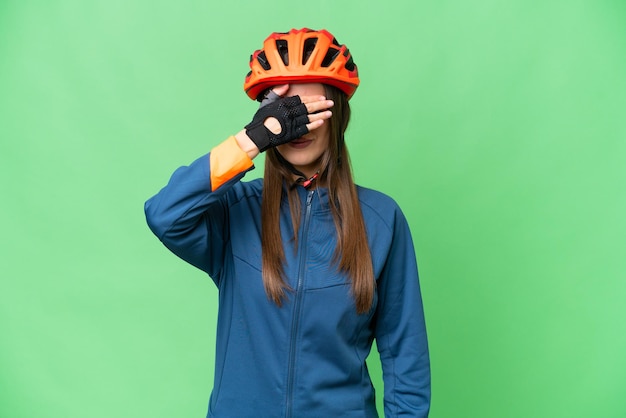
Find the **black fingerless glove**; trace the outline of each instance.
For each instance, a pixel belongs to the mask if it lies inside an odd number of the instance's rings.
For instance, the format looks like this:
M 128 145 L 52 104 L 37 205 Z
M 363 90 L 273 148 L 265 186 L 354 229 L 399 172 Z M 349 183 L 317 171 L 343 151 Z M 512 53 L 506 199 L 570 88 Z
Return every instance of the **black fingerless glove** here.
M 301 137 L 309 131 L 306 126 L 309 122 L 308 113 L 306 107 L 301 101 L 299 96 L 292 96 L 278 99 L 259 108 L 253 118 L 252 122 L 245 126 L 247 135 L 255 144 L 261 152 L 273 147 L 284 144 Z M 275 134 L 265 127 L 264 121 L 271 117 L 277 118 L 282 130 L 279 134 Z

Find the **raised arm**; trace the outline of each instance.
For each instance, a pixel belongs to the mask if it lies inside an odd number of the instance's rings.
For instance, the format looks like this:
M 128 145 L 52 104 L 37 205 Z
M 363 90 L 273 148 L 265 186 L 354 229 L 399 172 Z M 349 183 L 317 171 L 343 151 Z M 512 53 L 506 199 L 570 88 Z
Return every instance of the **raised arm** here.
M 225 195 L 232 185 L 241 179 L 247 171 L 253 168 L 253 162 L 245 151 L 241 149 L 235 137 L 231 136 L 208 154 L 201 157 L 188 166 L 181 167 L 174 172 L 166 186 L 146 202 L 145 211 L 147 222 L 154 234 L 174 253 L 191 264 L 205 271 L 215 279 L 220 270 L 223 257 L 224 244 L 228 238 L 228 214 Z
M 310 131 L 319 127 L 332 115 L 327 110 L 333 103 L 320 96 L 292 97 L 280 97 L 290 89 L 288 84 L 273 89 L 272 97 L 263 102 L 246 128 L 214 148 L 210 153 L 175 171 L 167 185 L 157 194 L 146 202 L 145 211 L 148 224 L 157 237 L 174 253 L 191 264 L 205 271 L 216 280 L 219 275 L 225 244 L 228 238 L 228 212 L 226 194 L 232 185 L 238 182 L 253 165 L 252 159 L 265 150 L 291 141 Z

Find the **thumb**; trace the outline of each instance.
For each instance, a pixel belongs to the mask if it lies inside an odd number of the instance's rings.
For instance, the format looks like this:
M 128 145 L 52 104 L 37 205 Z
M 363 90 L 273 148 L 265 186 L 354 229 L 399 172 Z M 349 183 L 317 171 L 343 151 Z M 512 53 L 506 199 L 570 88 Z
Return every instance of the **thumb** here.
M 279 96 L 283 96 L 287 92 L 289 88 L 289 84 L 283 84 L 285 85 L 280 85 L 273 88 L 273 92 Z
M 289 84 L 285 84 L 274 87 L 270 90 L 269 90 L 265 96 L 261 101 L 259 108 L 261 108 L 274 102 L 280 99 L 287 92 L 289 88 Z

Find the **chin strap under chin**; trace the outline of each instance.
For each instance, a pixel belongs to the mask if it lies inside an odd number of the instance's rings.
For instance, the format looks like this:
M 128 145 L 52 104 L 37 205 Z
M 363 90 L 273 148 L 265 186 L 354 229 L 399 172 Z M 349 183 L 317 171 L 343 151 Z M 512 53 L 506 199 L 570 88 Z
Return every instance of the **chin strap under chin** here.
M 316 173 L 307 180 L 304 179 L 304 177 L 300 177 L 295 181 L 298 183 L 302 183 L 302 185 L 305 189 L 309 189 L 312 185 L 314 181 L 318 178 L 319 174 L 318 170 Z
M 294 187 L 301 184 L 304 188 L 309 189 L 313 185 L 314 181 L 318 178 L 319 174 L 319 170 L 312 176 L 307 179 L 305 174 L 298 170 L 280 154 L 277 150 L 275 153 L 280 163 L 284 165 L 291 172 L 297 176 L 296 182 L 291 186 Z

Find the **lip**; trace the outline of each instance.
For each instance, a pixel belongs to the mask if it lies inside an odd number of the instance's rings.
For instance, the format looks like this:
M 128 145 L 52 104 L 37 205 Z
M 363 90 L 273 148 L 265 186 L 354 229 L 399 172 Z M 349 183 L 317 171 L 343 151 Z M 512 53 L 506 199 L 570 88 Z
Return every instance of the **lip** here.
M 300 138 L 299 138 L 288 143 L 289 146 L 296 149 L 302 149 L 308 147 L 313 141 L 312 139 Z

